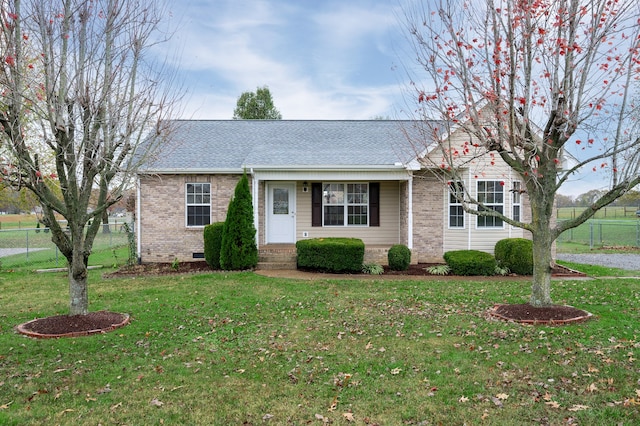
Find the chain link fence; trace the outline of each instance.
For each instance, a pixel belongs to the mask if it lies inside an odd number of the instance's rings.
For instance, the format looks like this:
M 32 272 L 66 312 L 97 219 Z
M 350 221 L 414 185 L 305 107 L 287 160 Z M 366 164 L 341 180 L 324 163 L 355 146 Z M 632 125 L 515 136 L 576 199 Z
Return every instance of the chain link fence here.
M 590 248 L 609 247 L 640 247 L 640 220 L 599 220 L 590 220 L 575 228 L 570 229 L 561 234 L 557 241 L 558 244 L 567 243 L 576 243 L 586 245 Z
M 0 267 L 5 270 L 22 268 L 39 269 L 59 268 L 68 266 L 66 259 L 51 240 L 51 235 L 48 228 L 22 228 L 20 229 L 0 230 Z M 133 224 L 123 223 L 113 223 L 103 226 L 96 236 L 89 261 L 89 265 L 106 264 L 112 265 L 126 263 L 129 255 L 128 250 L 132 241 L 135 241 L 132 234 Z

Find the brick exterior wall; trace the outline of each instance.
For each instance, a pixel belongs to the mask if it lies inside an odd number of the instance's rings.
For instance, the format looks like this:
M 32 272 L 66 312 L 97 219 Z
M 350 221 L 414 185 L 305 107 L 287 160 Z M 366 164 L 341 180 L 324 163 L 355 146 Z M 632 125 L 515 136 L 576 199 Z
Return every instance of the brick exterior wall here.
M 443 189 L 443 183 L 430 172 L 414 176 L 412 204 L 413 212 L 413 239 L 412 262 L 422 263 L 443 262 L 443 219 L 444 215 L 443 211 L 445 199 Z
M 141 258 L 142 263 L 155 262 L 171 262 L 176 259 L 181 262 L 193 261 L 203 259 L 194 259 L 193 253 L 202 253 L 204 248 L 202 227 L 186 227 L 186 201 L 185 197 L 186 183 L 211 183 L 211 208 L 212 212 L 211 223 L 225 221 L 228 205 L 240 176 L 236 175 L 162 175 L 160 176 L 140 176 L 140 208 L 142 213 L 140 218 Z

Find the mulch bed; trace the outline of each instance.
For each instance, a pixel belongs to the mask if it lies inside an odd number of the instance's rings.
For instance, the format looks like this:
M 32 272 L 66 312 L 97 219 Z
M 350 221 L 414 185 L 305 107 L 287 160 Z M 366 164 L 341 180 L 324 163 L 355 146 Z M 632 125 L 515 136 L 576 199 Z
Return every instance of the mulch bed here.
M 178 264 L 176 268 L 170 263 L 149 263 L 138 265 L 134 265 L 123 267 L 116 271 L 104 275 L 105 278 L 128 277 L 142 275 L 168 275 L 188 273 L 213 272 L 214 270 L 204 261 L 195 261 L 193 262 L 185 262 Z M 410 265 L 408 270 L 404 271 L 394 271 L 389 269 L 388 266 L 384 266 L 384 275 L 391 275 L 395 276 L 399 275 L 422 276 L 434 276 L 427 272 L 426 268 L 436 264 L 422 263 Z M 587 275 L 570 269 L 560 265 L 554 265 L 552 272 L 553 277 L 583 277 Z M 442 276 L 442 278 L 449 277 L 453 276 Z
M 489 315 L 507 321 L 511 321 L 526 324 L 538 324 L 559 325 L 584 321 L 592 317 L 592 314 L 580 309 L 571 306 L 563 305 L 554 305 L 546 307 L 534 307 L 529 304 L 502 304 L 493 306 L 489 311 Z
M 17 331 L 30 337 L 43 338 L 76 337 L 108 332 L 124 326 L 129 323 L 130 315 L 105 311 L 90 312 L 86 315 L 60 315 L 36 319 L 20 325 L 16 327 Z

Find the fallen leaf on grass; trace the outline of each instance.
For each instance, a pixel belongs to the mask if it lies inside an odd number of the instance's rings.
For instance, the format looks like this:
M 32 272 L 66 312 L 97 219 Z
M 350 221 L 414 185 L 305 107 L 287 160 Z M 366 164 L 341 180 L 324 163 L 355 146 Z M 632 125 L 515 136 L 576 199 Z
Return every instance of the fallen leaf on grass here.
M 393 375 L 398 375 L 402 370 L 399 368 L 395 368 L 393 369 L 392 369 L 390 373 Z
M 598 391 L 598 389 L 594 382 L 587 387 L 587 392 L 592 393 Z
M 499 393 L 501 394 L 497 394 L 496 397 L 497 398 L 500 400 L 504 400 L 503 401 L 509 398 L 509 395 L 504 393 Z
M 574 411 L 572 412 L 586 410 L 590 408 L 589 406 L 579 404 L 574 404 L 570 409 L 569 407 L 568 411 Z
M 458 402 L 463 403 L 468 402 L 470 398 L 463 396 L 458 399 Z
M 347 420 L 349 422 L 354 422 L 355 420 L 353 413 L 347 412 L 342 414 L 346 421 Z
M 111 412 L 112 411 L 114 411 L 118 408 L 122 406 L 122 402 L 120 402 L 110 407 Z
M 544 403 L 547 405 L 548 405 L 553 408 L 560 408 L 560 404 L 558 402 L 554 401 L 549 401 Z
M 161 407 L 164 403 L 155 398 L 150 401 L 150 405 L 158 407 Z
M 14 401 L 11 401 L 5 404 L 1 405 L 0 406 L 0 410 L 8 409 L 9 407 L 13 402 Z

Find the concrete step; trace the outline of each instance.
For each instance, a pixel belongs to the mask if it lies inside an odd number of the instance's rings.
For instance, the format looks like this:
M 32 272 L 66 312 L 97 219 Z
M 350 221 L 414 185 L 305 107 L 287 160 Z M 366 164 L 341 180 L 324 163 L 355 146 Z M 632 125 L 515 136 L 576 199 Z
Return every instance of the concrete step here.
M 284 262 L 270 261 L 259 261 L 256 269 L 267 270 L 296 270 L 297 266 L 296 262 L 290 262 L 282 261 Z

